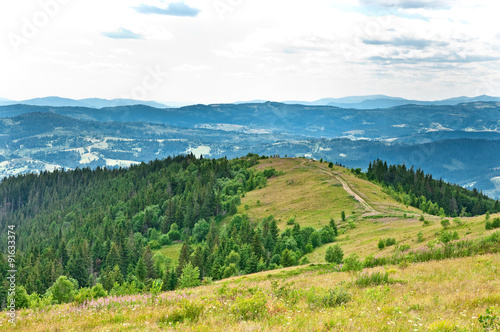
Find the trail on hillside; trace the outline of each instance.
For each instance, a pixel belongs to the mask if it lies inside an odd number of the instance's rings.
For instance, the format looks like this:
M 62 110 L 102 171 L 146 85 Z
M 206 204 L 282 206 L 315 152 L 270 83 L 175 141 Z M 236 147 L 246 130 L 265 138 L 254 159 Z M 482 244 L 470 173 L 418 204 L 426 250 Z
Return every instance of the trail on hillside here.
M 331 171 L 329 171 L 322 167 L 318 167 L 320 170 L 322 172 L 329 175 L 334 178 L 338 180 L 342 185 L 344 190 L 349 194 L 355 198 L 368 212 L 365 213 L 361 216 L 368 216 L 373 215 L 380 214 L 380 212 L 375 210 L 371 205 L 370 205 L 359 195 L 342 179 L 338 173 Z

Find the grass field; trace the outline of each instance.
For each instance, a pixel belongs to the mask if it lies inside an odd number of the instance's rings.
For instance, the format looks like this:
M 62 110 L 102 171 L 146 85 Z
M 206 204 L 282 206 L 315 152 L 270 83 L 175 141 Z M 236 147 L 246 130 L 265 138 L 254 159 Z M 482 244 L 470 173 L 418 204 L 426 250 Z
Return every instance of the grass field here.
M 312 264 L 269 271 L 222 280 L 205 286 L 154 295 L 146 294 L 100 299 L 85 305 L 70 304 L 47 307 L 37 311 L 25 309 L 18 311 L 18 325 L 11 327 L 3 314 L 0 319 L 0 330 L 27 331 L 306 331 L 484 331 L 477 318 L 492 306 L 500 316 L 500 254 L 490 254 L 428 262 L 381 266 L 360 272 L 337 272 L 338 268 L 325 264 L 325 253 L 330 244 L 319 247 L 307 256 Z M 399 246 L 405 245 L 413 250 L 435 244 L 444 232 L 457 232 L 459 239 L 478 239 L 491 235 L 495 230 L 485 231 L 485 216 L 450 220 L 450 226 L 444 229 L 440 222 L 443 218 L 424 214 L 428 226 L 418 219 L 423 213 L 415 208 L 404 206 L 382 191 L 381 187 L 354 176 L 350 171 L 340 167 L 329 169 L 326 163 L 298 158 L 262 160 L 255 168 L 262 169 L 273 167 L 284 174 L 269 179 L 266 187 L 247 193 L 238 209 L 238 213 L 247 213 L 255 222 L 272 214 L 282 229 L 290 226 L 285 222 L 292 217 L 302 226 L 322 227 L 333 217 L 341 230 L 336 240 L 344 252 L 344 258 L 354 252 L 362 259 L 368 255 L 391 256 Z M 376 272 L 388 273 L 389 281 L 361 287 L 355 281 Z M 182 243 L 176 243 L 157 250 L 177 264 Z M 377 245 L 379 239 L 396 238 L 396 245 L 379 249 Z M 341 210 L 346 212 L 347 221 L 340 221 Z M 421 231 L 421 241 L 416 240 Z M 498 213 L 489 218 L 500 217 Z
M 403 269 L 392 266 L 380 267 L 366 272 L 388 271 L 395 283 L 364 287 L 355 285 L 357 274 L 341 272 L 330 272 L 325 268 L 310 268 L 297 275 L 294 268 L 233 278 L 193 289 L 164 293 L 154 300 L 144 295 L 108 299 L 99 304 L 92 304 L 86 307 L 71 305 L 54 306 L 51 310 L 40 312 L 21 310 L 16 328 L 10 327 L 3 315 L 0 330 L 25 331 L 194 331 L 413 331 L 483 331 L 477 319 L 490 306 L 500 307 L 500 279 L 498 275 L 500 263 L 500 255 L 484 255 L 473 257 L 415 264 Z M 347 302 L 337 306 L 330 306 L 324 301 L 330 288 L 342 287 L 345 291 Z

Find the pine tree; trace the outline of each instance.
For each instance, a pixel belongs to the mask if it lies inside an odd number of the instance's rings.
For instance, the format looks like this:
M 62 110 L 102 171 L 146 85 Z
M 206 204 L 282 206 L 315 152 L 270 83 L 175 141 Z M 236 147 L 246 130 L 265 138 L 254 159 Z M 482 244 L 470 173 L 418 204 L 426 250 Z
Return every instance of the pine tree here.
M 176 269 L 177 274 L 179 277 L 182 273 L 182 271 L 186 265 L 190 262 L 190 258 L 189 247 L 185 241 L 181 249 L 181 252 L 179 258 L 178 265 Z
M 147 268 L 142 257 L 140 257 L 136 266 L 135 270 L 135 274 L 138 279 L 143 282 L 146 280 L 148 271 L 147 272 Z
M 329 222 L 329 225 L 333 230 L 335 234 L 335 236 L 338 236 L 338 228 L 333 218 L 331 218 Z
M 110 249 L 106 257 L 105 264 L 105 266 L 110 266 L 108 267 L 113 268 L 116 266 L 122 267 L 122 259 L 120 249 L 114 242 L 111 245 Z

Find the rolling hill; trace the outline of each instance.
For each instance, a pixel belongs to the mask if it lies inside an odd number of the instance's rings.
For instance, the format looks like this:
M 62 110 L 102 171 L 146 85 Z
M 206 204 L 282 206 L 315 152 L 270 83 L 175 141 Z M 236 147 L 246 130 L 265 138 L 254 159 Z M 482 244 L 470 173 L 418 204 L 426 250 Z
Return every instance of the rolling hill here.
M 301 260 L 301 265 L 262 271 L 246 275 L 225 277 L 220 282 L 207 277 L 202 286 L 167 292 L 122 295 L 118 294 L 86 301 L 52 305 L 43 304 L 18 311 L 18 324 L 12 330 L 46 331 L 52 329 L 97 331 L 102 329 L 139 331 L 182 330 L 208 330 L 319 331 L 323 330 L 368 331 L 430 330 L 435 331 L 483 331 L 479 316 L 486 314 L 486 308 L 500 304 L 498 273 L 500 232 L 485 229 L 485 219 L 494 220 L 500 217 L 500 213 L 471 217 L 457 217 L 444 227 L 441 222 L 447 218 L 428 215 L 417 209 L 399 202 L 384 188 L 343 167 L 301 158 L 260 158 L 257 163 L 243 170 L 243 160 L 233 165 L 239 174 L 269 174 L 267 184 L 241 193 L 241 203 L 237 208 L 236 215 L 228 215 L 218 220 L 221 240 L 230 225 L 235 226 L 240 214 L 246 214 L 250 223 L 262 228 L 271 214 L 285 239 L 299 228 L 325 229 L 334 218 L 339 231 L 333 243 L 321 244 Z M 132 173 L 145 177 L 142 182 L 147 183 L 151 178 L 146 169 L 165 175 L 168 170 L 157 164 L 132 167 Z M 344 255 L 343 265 L 325 263 L 325 253 L 332 245 L 339 245 Z M 174 243 L 152 251 L 181 262 L 178 253 L 183 245 Z M 95 187 L 107 176 L 101 171 L 85 181 Z M 79 218 L 65 216 L 65 235 Z M 154 199 L 154 190 L 138 191 L 136 201 L 143 197 Z M 185 239 L 194 247 L 190 258 L 194 263 L 198 246 L 207 244 Z M 90 202 L 90 196 L 78 185 L 81 202 Z M 380 248 L 380 241 L 394 238 L 395 243 Z M 155 186 L 162 186 L 167 176 L 155 182 Z M 237 182 L 226 182 L 230 191 Z M 187 174 L 196 169 L 185 165 Z M 130 199 L 123 195 L 123 202 L 127 206 Z M 128 175 L 122 170 L 117 179 Z M 195 162 L 196 168 L 202 169 L 200 162 Z M 174 162 L 167 168 L 177 169 Z M 112 206 L 109 212 L 113 215 L 116 211 Z M 127 216 L 120 224 L 127 225 Z M 61 185 L 67 181 L 59 176 Z M 113 190 L 122 190 L 113 184 Z M 8 326 L 1 324 L 0 331 Z M 345 211 L 345 221 L 341 216 Z

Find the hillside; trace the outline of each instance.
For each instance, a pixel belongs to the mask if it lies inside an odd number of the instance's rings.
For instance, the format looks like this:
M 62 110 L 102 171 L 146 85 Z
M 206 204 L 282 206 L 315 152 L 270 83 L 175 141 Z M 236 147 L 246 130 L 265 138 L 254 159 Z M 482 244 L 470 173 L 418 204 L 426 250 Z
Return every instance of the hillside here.
M 300 158 L 271 158 L 249 155 L 245 158 L 230 160 L 199 159 L 188 155 L 117 170 L 80 170 L 10 178 L 0 184 L 0 225 L 15 225 L 18 238 L 18 285 L 26 289 L 26 309 L 18 310 L 18 324 L 14 330 L 40 331 L 77 329 L 95 331 L 104 329 L 150 331 L 174 328 L 181 330 L 231 329 L 236 330 L 257 329 L 266 331 L 327 330 L 341 327 L 345 330 L 407 330 L 411 328 L 444 331 L 463 328 L 480 331 L 479 316 L 490 306 L 500 303 L 499 283 L 496 277 L 500 237 L 500 213 L 469 217 L 448 218 L 426 214 L 416 208 L 402 204 L 388 188 L 367 180 L 365 174 L 329 163 Z M 338 247 L 343 257 L 335 256 L 332 265 L 324 262 L 328 249 Z M 56 285 L 65 283 L 69 293 L 62 297 Z M 18 303 L 24 303 L 19 294 Z
M 31 172 L 51 171 L 55 169 L 74 169 L 78 167 L 122 167 L 174 155 L 193 153 L 198 156 L 217 158 L 225 157 L 232 158 L 244 156 L 250 153 L 323 159 L 366 170 L 368 163 L 378 158 L 394 164 L 404 164 L 425 169 L 436 177 L 471 189 L 476 188 L 495 198 L 500 198 L 500 160 L 498 155 L 490 152 L 500 150 L 500 133 L 498 129 L 499 104 L 495 102 L 474 102 L 456 105 L 407 105 L 384 109 L 357 110 L 325 106 L 291 105 L 267 102 L 258 104 L 238 104 L 195 105 L 174 109 L 161 109 L 143 105 L 109 107 L 98 109 L 83 107 L 55 107 L 20 105 L 0 106 L 0 177 Z

